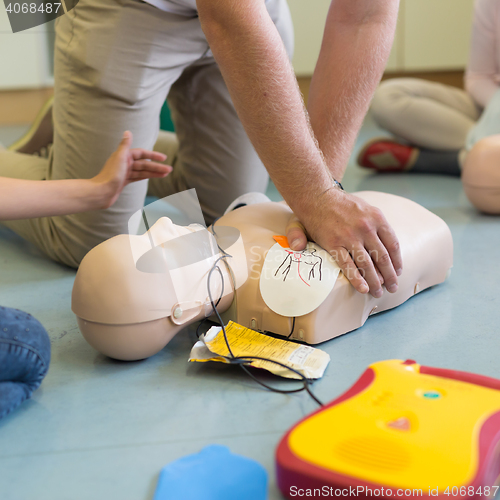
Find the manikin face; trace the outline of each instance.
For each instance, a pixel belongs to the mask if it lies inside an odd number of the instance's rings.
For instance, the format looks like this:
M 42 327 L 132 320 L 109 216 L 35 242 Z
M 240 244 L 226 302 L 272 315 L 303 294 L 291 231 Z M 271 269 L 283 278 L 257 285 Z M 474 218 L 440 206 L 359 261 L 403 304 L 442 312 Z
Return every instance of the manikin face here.
M 210 301 L 208 294 L 207 282 L 210 271 L 222 256 L 214 236 L 203 226 L 195 224 L 185 227 L 174 224 L 169 218 L 163 217 L 145 234 L 141 236 L 140 249 L 135 247 L 132 239 L 131 243 L 136 267 L 139 272 L 161 274 L 169 284 L 171 291 L 171 310 L 177 316 L 182 310 L 195 308 Z M 222 277 L 219 271 L 211 274 L 211 292 L 214 298 L 219 297 L 222 291 L 222 278 L 227 283 L 226 292 L 231 291 L 230 278 L 224 263 L 219 260 Z M 149 245 L 149 249 L 144 253 L 144 244 Z
M 177 324 L 181 324 L 204 311 L 209 315 L 211 307 L 208 291 L 208 277 L 217 260 L 220 271 L 210 274 L 210 287 L 213 299 L 234 293 L 233 279 L 223 259 L 219 246 L 226 249 L 231 256 L 224 259 L 234 272 L 237 288 L 247 279 L 247 269 L 243 245 L 239 232 L 232 228 L 217 228 L 217 239 L 203 226 L 195 224 L 186 227 L 174 224 L 168 217 L 161 217 L 144 235 L 118 235 L 94 248 L 84 259 L 77 275 L 73 292 L 73 310 L 77 316 L 89 321 L 111 324 L 127 324 L 154 320 L 168 316 Z

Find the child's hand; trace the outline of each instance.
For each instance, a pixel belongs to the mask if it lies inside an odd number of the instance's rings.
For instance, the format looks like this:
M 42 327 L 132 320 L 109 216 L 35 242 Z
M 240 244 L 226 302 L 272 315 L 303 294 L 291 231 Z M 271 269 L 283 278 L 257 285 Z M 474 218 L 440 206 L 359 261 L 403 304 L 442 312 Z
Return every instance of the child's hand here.
M 130 183 L 150 178 L 161 178 L 166 176 L 172 171 L 172 167 L 158 162 L 162 162 L 166 160 L 166 155 L 158 152 L 144 150 L 139 148 L 130 149 L 132 141 L 132 132 L 125 132 L 122 140 L 116 151 L 112 154 L 105 164 L 100 173 L 91 180 L 101 185 L 104 191 L 104 201 L 103 208 L 107 208 L 114 204 L 125 186 Z

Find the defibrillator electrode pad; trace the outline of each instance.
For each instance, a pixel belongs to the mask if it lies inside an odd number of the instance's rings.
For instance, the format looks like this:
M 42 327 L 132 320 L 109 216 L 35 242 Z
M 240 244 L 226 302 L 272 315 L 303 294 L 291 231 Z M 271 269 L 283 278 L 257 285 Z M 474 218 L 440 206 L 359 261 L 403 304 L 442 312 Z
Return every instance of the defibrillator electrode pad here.
M 323 249 L 313 242 L 309 242 L 303 251 L 294 251 L 277 243 L 268 251 L 263 266 L 260 278 L 260 291 L 266 304 L 271 310 L 280 315 L 290 317 L 296 317 L 306 315 L 319 307 L 330 293 L 335 285 L 340 269 L 334 259 Z

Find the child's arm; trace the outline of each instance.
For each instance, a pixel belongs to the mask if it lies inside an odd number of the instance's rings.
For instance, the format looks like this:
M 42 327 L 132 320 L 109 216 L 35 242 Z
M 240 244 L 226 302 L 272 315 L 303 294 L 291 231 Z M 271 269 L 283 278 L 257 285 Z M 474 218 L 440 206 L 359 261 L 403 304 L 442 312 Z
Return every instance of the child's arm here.
M 171 172 L 172 167 L 157 162 L 163 161 L 167 158 L 164 154 L 140 149 L 130 149 L 132 134 L 126 131 L 118 148 L 110 157 L 99 174 L 91 179 L 81 179 L 42 181 L 23 180 L 0 177 L 0 220 L 9 220 L 62 215 L 87 211 L 110 207 L 114 203 L 125 186 L 129 183 L 149 178 L 164 177 Z

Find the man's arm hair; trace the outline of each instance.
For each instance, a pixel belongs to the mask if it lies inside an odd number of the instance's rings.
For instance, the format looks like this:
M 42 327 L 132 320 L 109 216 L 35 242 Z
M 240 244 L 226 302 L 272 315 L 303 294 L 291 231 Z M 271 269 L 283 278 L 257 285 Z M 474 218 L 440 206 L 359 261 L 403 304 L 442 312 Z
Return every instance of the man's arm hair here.
M 399 0 L 333 0 L 328 14 L 321 51 L 311 84 L 308 109 L 309 115 L 304 111 L 301 97 L 292 68 L 278 32 L 266 10 L 264 0 L 197 0 L 201 24 L 227 85 L 236 109 L 251 140 L 281 194 L 296 213 L 312 212 L 311 202 L 331 187 L 331 177 L 341 179 L 368 106 L 385 67 L 394 36 Z

